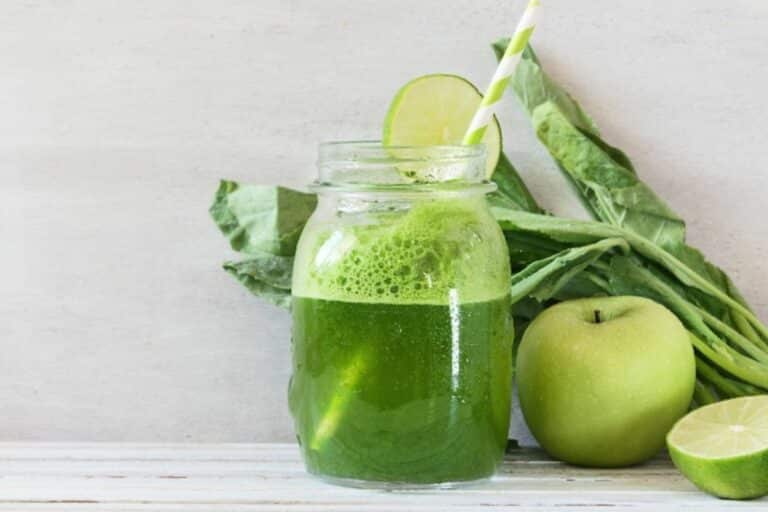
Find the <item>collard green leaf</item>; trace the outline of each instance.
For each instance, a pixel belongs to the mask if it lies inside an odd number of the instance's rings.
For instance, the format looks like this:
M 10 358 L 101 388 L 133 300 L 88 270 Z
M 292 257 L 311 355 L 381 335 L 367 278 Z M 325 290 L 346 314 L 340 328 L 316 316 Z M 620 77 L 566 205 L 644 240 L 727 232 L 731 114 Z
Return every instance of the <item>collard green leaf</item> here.
M 621 238 L 608 238 L 588 245 L 570 248 L 544 259 L 534 262 L 521 271 L 512 276 L 511 293 L 513 302 L 529 296 L 534 298 L 541 302 L 549 299 L 554 296 L 579 273 L 606 253 L 614 250 L 629 251 L 629 245 Z
M 224 269 L 233 276 L 251 292 L 256 296 L 283 308 L 290 308 L 291 300 L 291 280 L 293 261 L 293 256 L 279 256 L 263 253 L 238 262 L 228 262 L 223 265 Z
M 706 298 L 707 302 L 716 306 L 709 305 L 709 310 L 715 317 L 722 318 L 718 311 L 728 310 L 740 315 L 747 321 L 759 336 L 768 336 L 768 329 L 744 306 L 724 291 L 671 254 L 649 240 L 625 228 L 604 223 L 564 219 L 549 216 L 496 208 L 492 208 L 492 212 L 505 233 L 531 233 L 535 235 L 571 245 L 583 245 L 609 238 L 620 238 L 625 240 L 638 255 L 666 271 L 667 275 L 657 277 L 663 282 L 673 280 L 678 284 L 685 287 L 684 299 L 688 301 L 698 296 Z M 764 345 L 761 339 L 753 340 L 756 344 Z M 698 306 L 700 301 L 693 300 Z
M 544 71 L 530 46 L 524 53 L 520 64 L 511 81 L 511 85 L 523 107 L 529 114 L 538 137 L 579 193 L 583 202 L 591 213 L 601 221 L 622 227 L 655 243 L 745 308 L 750 308 L 722 270 L 708 262 L 698 250 L 686 244 L 685 222 L 638 177 L 635 169 L 627 155 L 603 140 L 596 125 L 575 100 Z M 740 311 L 712 298 L 709 294 L 691 289 L 688 298 L 726 321 L 755 342 L 768 346 L 765 335 L 757 332 Z M 501 40 L 492 45 L 497 57 L 501 58 L 507 40 Z
M 493 175 L 492 179 L 498 187 L 498 190 L 489 196 L 489 202 L 508 209 L 512 209 L 537 213 L 543 213 L 543 211 L 537 203 L 515 168 L 503 152 L 502 153 Z
M 294 254 L 299 235 L 316 205 L 316 196 L 281 187 L 250 185 L 241 185 L 235 182 L 222 180 L 209 211 L 214 221 L 229 240 L 233 249 L 247 256 L 244 260 L 224 263 L 224 269 L 255 295 L 281 307 L 288 308 L 291 302 L 291 279 Z
M 579 189 L 600 220 L 629 229 L 664 248 L 675 248 L 684 237 L 685 227 L 682 221 L 629 169 L 622 166 L 571 123 L 553 102 L 544 102 L 533 111 L 532 121 L 538 137 L 561 166 L 577 184 Z
M 214 202 L 209 211 L 213 219 L 230 242 L 231 247 L 236 251 L 246 254 L 268 253 L 278 255 L 292 255 L 295 251 L 296 243 L 307 220 L 316 207 L 317 200 L 315 194 L 308 194 L 282 187 L 254 185 L 241 185 L 235 182 L 222 180 L 214 198 Z
M 236 262 L 228 262 L 223 266 L 226 270 L 249 276 L 260 281 L 273 288 L 290 292 L 291 288 L 292 269 L 294 260 L 293 256 L 278 256 L 266 253 L 262 253 L 253 255 L 246 259 Z
M 510 256 L 512 271 L 516 272 L 528 265 L 536 261 L 550 256 L 568 248 L 568 245 L 534 233 L 508 229 L 503 232 L 508 246 Z
M 562 288 L 552 297 L 558 301 L 563 301 L 575 299 L 610 295 L 609 290 L 604 281 L 596 275 L 593 268 L 587 267 L 572 278 L 569 282 L 564 284 Z M 593 261 L 591 265 L 596 264 Z
M 491 209 L 492 213 L 505 234 L 512 233 L 526 233 L 571 246 L 589 244 L 607 238 L 622 238 L 624 234 L 621 229 L 599 222 L 577 220 L 498 208 L 492 205 Z

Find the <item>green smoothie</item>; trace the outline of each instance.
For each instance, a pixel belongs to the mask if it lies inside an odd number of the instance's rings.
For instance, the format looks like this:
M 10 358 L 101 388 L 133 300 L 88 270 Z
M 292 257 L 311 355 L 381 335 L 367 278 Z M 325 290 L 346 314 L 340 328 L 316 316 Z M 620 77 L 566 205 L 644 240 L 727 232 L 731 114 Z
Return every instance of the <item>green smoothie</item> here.
M 326 224 L 308 225 L 301 240 L 294 272 L 293 331 L 293 375 L 290 388 L 290 405 L 307 468 L 315 474 L 343 479 L 423 484 L 472 480 L 492 475 L 504 452 L 509 423 L 513 333 L 510 314 L 508 257 L 505 243 L 486 208 L 478 208 L 477 198 L 419 202 L 405 213 L 386 211 L 349 216 L 330 227 Z

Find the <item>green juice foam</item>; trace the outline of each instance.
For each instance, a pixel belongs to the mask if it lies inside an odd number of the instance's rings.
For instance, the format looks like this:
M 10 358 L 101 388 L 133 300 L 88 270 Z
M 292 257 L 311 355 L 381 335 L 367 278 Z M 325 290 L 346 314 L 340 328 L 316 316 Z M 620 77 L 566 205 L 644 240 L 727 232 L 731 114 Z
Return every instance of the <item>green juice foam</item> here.
M 498 226 L 486 209 L 476 203 L 484 198 L 419 201 L 407 212 L 390 212 L 357 214 L 344 216 L 330 229 L 327 224 L 308 224 L 302 238 L 294 268 L 294 296 L 351 302 L 402 304 L 446 304 L 455 297 L 463 303 L 493 300 L 509 294 L 509 270 L 507 249 Z

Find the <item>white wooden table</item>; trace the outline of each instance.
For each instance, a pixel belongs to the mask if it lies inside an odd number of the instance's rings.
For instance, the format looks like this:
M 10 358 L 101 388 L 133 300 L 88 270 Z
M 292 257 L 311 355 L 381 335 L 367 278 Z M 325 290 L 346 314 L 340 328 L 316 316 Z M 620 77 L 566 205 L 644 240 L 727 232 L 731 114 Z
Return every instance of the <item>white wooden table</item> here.
M 606 507 L 612 510 L 682 510 L 711 511 L 728 509 L 768 511 L 768 499 L 748 502 L 721 501 L 699 492 L 674 470 L 667 459 L 659 458 L 639 467 L 622 470 L 589 470 L 572 467 L 550 460 L 537 450 L 522 450 L 508 456 L 498 476 L 489 482 L 457 490 L 395 492 L 371 491 L 334 487 L 305 475 L 296 446 L 279 444 L 217 444 L 213 445 L 149 444 L 0 444 L 0 511 L 225 511 L 379 511 L 443 511 L 452 512 L 476 510 L 589 510 Z

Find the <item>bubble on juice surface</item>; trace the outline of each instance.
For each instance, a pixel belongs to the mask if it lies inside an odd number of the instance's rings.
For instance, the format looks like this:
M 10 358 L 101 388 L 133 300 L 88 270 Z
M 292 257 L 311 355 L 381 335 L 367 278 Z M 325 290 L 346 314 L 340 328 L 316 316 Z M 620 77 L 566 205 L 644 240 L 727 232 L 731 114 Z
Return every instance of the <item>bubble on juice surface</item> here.
M 417 204 L 407 213 L 384 222 L 343 226 L 329 232 L 316 234 L 314 248 L 301 254 L 303 260 L 297 261 L 294 291 L 296 295 L 341 300 L 396 303 L 403 302 L 445 303 L 450 289 L 461 289 L 461 301 L 489 300 L 508 293 L 509 271 L 506 246 L 493 219 L 475 204 L 467 204 L 457 200 Z

